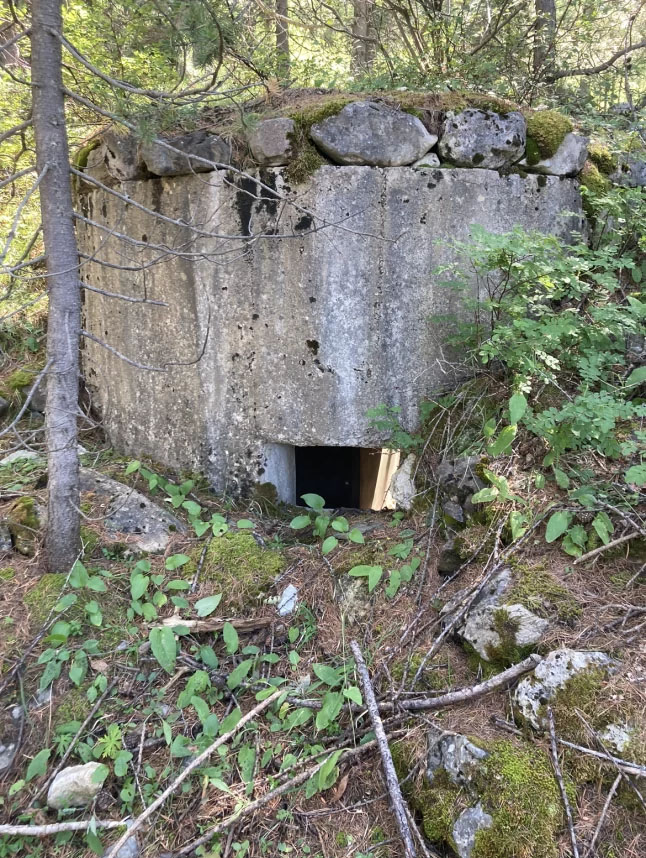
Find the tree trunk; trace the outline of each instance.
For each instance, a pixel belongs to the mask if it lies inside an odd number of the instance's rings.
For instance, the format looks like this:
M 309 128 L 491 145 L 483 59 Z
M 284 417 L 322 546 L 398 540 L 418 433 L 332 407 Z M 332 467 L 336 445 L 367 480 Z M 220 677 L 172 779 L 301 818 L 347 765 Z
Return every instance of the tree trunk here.
M 289 35 L 288 14 L 288 0 L 276 0 L 276 51 L 277 59 L 276 63 L 277 75 L 278 80 L 282 82 L 287 82 L 290 70 Z
M 359 75 L 368 73 L 372 67 L 376 51 L 375 39 L 376 33 L 374 18 L 374 0 L 353 0 L 352 47 L 352 73 Z
M 46 432 L 48 456 L 48 515 L 46 545 L 46 567 L 49 572 L 66 572 L 78 556 L 80 544 L 79 493 L 79 464 L 77 448 L 77 422 L 79 375 L 79 346 L 81 323 L 81 302 L 78 272 L 78 253 L 74 228 L 61 63 L 61 45 L 55 34 L 62 32 L 61 0 L 33 0 L 31 29 L 33 122 L 38 174 L 43 176 L 40 185 L 40 203 L 48 276 L 49 308 L 47 344 L 47 358 L 50 366 L 47 378 Z
M 533 59 L 533 71 L 535 76 L 543 76 L 553 69 L 555 57 L 556 13 L 556 0 L 535 0 L 535 11 L 536 15 L 535 24 Z

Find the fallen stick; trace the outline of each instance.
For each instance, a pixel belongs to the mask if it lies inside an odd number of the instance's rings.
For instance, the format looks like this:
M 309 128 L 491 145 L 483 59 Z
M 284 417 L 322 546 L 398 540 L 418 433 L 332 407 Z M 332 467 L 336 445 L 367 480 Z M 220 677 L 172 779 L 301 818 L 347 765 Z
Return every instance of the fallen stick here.
M 594 833 L 589 846 L 585 854 L 584 858 L 591 858 L 594 854 L 596 847 L 596 843 L 601 831 L 612 800 L 617 789 L 622 780 L 622 776 L 620 772 L 616 778 L 611 787 L 605 802 Z
M 358 671 L 364 699 L 373 725 L 382 761 L 388 791 L 390 796 L 392 808 L 404 847 L 406 858 L 416 858 L 416 851 L 412 833 L 408 821 L 406 810 L 406 804 L 403 798 L 382 721 L 379 713 L 379 709 L 366 665 L 357 642 L 353 640 L 350 645 Z
M 554 718 L 552 708 L 548 705 L 547 710 L 550 741 L 550 749 L 552 762 L 562 801 L 566 816 L 572 849 L 572 854 L 573 858 L 580 858 L 574 826 L 572 813 L 558 759 L 557 741 L 555 729 Z
M 632 531 L 630 533 L 616 539 L 589 552 L 574 560 L 572 565 L 574 566 L 592 559 L 609 549 L 616 547 L 629 541 L 641 535 L 639 531 Z
M 187 777 L 206 760 L 210 757 L 217 748 L 229 741 L 239 730 L 272 704 L 276 699 L 282 695 L 284 691 L 278 690 L 244 715 L 232 729 L 212 743 L 208 748 L 191 761 L 175 780 L 165 789 L 157 799 L 153 802 L 137 817 L 133 821 L 127 830 L 111 848 L 107 854 L 108 858 L 115 858 L 120 849 L 135 832 L 166 800 L 170 795 L 174 793 Z
M 112 829 L 126 826 L 128 824 L 123 820 L 87 820 L 85 821 L 74 821 L 37 825 L 16 825 L 6 824 L 0 825 L 0 835 L 13 836 L 24 836 L 22 835 L 43 837 L 69 831 L 84 831 L 94 824 L 97 828 Z

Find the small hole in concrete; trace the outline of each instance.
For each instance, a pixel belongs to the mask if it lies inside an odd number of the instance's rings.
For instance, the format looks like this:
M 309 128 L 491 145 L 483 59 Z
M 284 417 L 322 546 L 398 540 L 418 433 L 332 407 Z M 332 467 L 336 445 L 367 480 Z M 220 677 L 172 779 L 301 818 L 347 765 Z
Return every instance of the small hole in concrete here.
M 391 478 L 399 463 L 399 453 L 391 451 L 372 448 L 342 447 L 295 447 L 295 484 L 296 503 L 301 503 L 301 496 L 309 492 L 321 495 L 329 508 L 381 509 L 393 507 L 388 492 Z

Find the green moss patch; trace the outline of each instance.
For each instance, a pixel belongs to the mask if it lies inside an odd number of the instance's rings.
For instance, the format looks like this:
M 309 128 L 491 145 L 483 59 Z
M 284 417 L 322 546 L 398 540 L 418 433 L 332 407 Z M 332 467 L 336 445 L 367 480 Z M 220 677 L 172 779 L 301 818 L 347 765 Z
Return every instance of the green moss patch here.
M 588 150 L 588 158 L 598 169 L 603 175 L 608 176 L 615 172 L 618 166 L 618 159 L 605 144 L 594 142 L 589 145 Z
M 610 180 L 604 175 L 593 161 L 587 160 L 580 175 L 581 184 L 592 193 L 602 193 L 608 190 L 611 186 Z
M 555 111 L 547 110 L 531 114 L 527 119 L 527 133 L 526 156 L 528 164 L 533 165 L 544 159 L 550 158 L 555 154 L 566 135 L 573 130 L 573 124 L 569 118 Z
M 24 496 L 15 501 L 8 510 L 7 517 L 7 525 L 11 534 L 15 550 L 26 556 L 33 556 L 40 527 L 40 522 L 35 501 L 32 497 Z
M 274 580 L 285 568 L 285 559 L 279 551 L 264 548 L 258 544 L 251 533 L 228 533 L 221 537 L 211 539 L 200 574 L 201 585 L 209 584 L 213 592 L 223 592 L 223 605 L 232 610 L 250 609 L 262 594 L 269 590 Z M 191 555 L 191 561 L 183 567 L 184 575 L 189 578 L 194 575 L 204 547 L 198 545 Z
M 49 614 L 60 598 L 67 576 L 62 573 L 47 573 L 42 575 L 33 587 L 25 594 L 24 602 L 29 611 L 30 617 L 30 631 L 34 632 L 39 630 L 43 625 Z
M 511 563 L 514 574 L 514 585 L 505 597 L 507 604 L 520 604 L 537 615 L 543 617 L 557 616 L 560 621 L 573 625 L 581 616 L 582 608 L 568 590 L 550 573 L 542 566 L 530 566 L 518 563 Z
M 9 566 L 0 568 L 0 580 L 5 581 L 9 581 L 14 579 L 15 575 L 15 571 L 13 567 Z

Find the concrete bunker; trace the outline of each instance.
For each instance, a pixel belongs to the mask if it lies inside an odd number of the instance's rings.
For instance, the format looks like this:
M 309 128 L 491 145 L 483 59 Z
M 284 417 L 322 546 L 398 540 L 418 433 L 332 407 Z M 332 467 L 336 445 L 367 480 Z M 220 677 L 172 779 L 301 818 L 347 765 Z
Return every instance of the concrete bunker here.
M 134 456 L 147 455 L 164 466 L 204 473 L 216 490 L 237 496 L 258 483 L 273 482 L 281 499 L 294 503 L 304 491 L 320 493 L 331 506 L 383 508 L 396 459 L 382 451 L 389 432 L 375 427 L 366 412 L 378 406 L 398 407 L 398 420 L 405 431 L 417 430 L 419 403 L 459 380 L 461 355 L 450 351 L 443 319 L 467 314 L 465 299 L 434 273 L 457 260 L 453 240 L 467 241 L 474 224 L 501 234 L 518 226 L 568 238 L 583 229 L 580 187 L 575 174 L 541 175 L 453 165 L 381 166 L 324 164 L 296 183 L 286 166 L 253 169 L 244 176 L 222 169 L 186 174 L 188 159 L 170 174 L 148 162 L 146 173 L 117 174 L 111 161 L 99 158 L 79 199 L 79 242 L 84 261 L 80 275 L 90 287 L 129 298 L 122 302 L 98 291 L 84 292 L 84 367 L 86 384 L 112 445 Z M 435 137 L 422 129 L 418 137 L 427 147 Z M 478 299 L 478 283 L 473 280 L 470 297 Z M 522 157 L 522 144 L 511 156 Z

